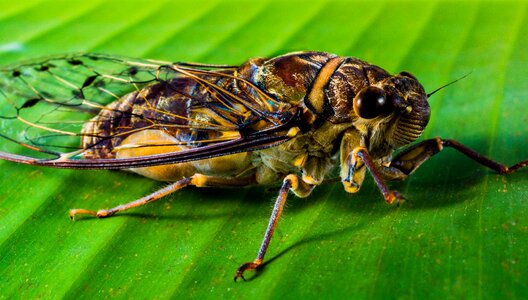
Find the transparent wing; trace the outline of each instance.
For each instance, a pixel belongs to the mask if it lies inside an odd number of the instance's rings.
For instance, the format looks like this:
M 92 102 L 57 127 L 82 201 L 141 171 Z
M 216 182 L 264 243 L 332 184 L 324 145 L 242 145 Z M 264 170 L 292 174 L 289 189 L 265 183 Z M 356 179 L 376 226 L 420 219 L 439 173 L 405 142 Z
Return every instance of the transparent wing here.
M 74 54 L 19 64 L 0 69 L 0 158 L 24 163 L 72 168 L 125 168 L 133 166 L 144 166 L 192 160 L 269 147 L 288 139 L 287 130 L 291 128 L 296 114 L 293 108 L 275 100 L 248 80 L 238 77 L 235 66 L 163 62 L 97 54 Z M 178 143 L 183 143 L 192 148 L 186 152 L 151 156 L 146 158 L 114 159 L 111 155 L 94 159 L 86 154 L 106 150 L 112 151 L 116 143 L 130 134 L 145 129 L 163 130 L 172 135 L 185 135 L 187 139 L 180 139 Z M 87 126 L 96 129 L 86 131 Z

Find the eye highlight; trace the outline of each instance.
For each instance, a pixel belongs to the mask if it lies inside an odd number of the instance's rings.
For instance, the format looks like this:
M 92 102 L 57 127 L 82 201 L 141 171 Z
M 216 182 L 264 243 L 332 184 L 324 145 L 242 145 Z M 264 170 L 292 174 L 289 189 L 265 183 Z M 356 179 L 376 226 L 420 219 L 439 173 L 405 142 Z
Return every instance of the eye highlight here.
M 373 86 L 369 86 L 360 91 L 356 96 L 353 103 L 353 108 L 355 113 L 360 117 L 366 119 L 371 119 L 381 115 L 385 115 L 390 113 L 390 105 L 387 100 L 384 90 Z

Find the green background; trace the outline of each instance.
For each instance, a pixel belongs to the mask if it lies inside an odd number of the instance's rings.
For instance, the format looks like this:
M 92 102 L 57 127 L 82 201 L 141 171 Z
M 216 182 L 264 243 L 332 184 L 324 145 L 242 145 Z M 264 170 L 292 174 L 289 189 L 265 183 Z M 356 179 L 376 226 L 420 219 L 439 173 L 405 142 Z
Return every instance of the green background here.
M 258 187 L 236 190 L 187 188 L 159 202 L 106 220 L 84 219 L 72 223 L 66 214 L 70 208 L 103 208 L 136 199 L 164 185 L 135 175 L 120 172 L 55 170 L 0 162 L 0 298 L 172 298 L 310 298 L 351 296 L 355 298 L 444 299 L 528 298 L 528 191 L 528 170 L 501 177 L 449 149 L 428 162 L 406 182 L 391 184 L 410 199 L 402 208 L 386 206 L 369 176 L 358 195 L 345 194 L 340 183 L 320 185 L 307 200 L 291 197 L 266 257 L 268 264 L 248 282 L 233 283 L 234 270 L 243 262 L 255 258 L 278 188 Z M 276 55 L 295 50 L 321 50 L 364 59 L 393 72 L 408 70 L 417 76 L 429 91 L 470 72 L 468 77 L 431 97 L 432 118 L 423 138 L 439 136 L 457 139 L 482 153 L 508 164 L 527 158 L 528 6 L 526 2 L 392 1 L 246 1 L 187 1 L 0 1 L 0 64 L 52 54 L 85 51 L 178 61 L 238 64 L 251 57 Z

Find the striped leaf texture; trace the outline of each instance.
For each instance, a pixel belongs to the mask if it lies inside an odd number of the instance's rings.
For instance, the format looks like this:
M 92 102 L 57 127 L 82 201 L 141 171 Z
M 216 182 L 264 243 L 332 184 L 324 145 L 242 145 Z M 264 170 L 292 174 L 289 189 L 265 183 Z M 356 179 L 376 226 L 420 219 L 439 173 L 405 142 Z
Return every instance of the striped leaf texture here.
M 242 189 L 190 188 L 174 193 L 162 200 L 107 219 L 81 218 L 73 223 L 68 216 L 69 208 L 107 208 L 139 198 L 165 185 L 130 173 L 110 171 L 82 171 L 41 168 L 0 161 L 0 298 L 44 299 L 63 298 L 72 299 L 117 298 L 140 299 L 192 298 L 277 299 L 343 298 L 366 299 L 528 299 L 528 169 L 502 177 L 449 148 L 422 165 L 408 180 L 390 184 L 409 198 L 402 207 L 387 206 L 369 175 L 358 194 L 347 194 L 340 183 L 324 183 L 305 199 L 290 197 L 266 257 L 267 264 L 258 272 L 247 272 L 247 282 L 232 282 L 236 267 L 256 256 L 279 187 L 251 187 Z M 297 50 L 317 50 L 357 57 L 396 73 L 403 70 L 412 72 L 429 92 L 466 74 L 470 75 L 430 97 L 432 118 L 421 139 L 438 136 L 455 139 L 487 156 L 509 165 L 528 158 L 528 2 L 496 1 L 182 1 L 4 1 L 0 1 L 0 65 L 59 53 L 92 52 L 165 60 L 239 65 L 251 57 L 270 57 Z

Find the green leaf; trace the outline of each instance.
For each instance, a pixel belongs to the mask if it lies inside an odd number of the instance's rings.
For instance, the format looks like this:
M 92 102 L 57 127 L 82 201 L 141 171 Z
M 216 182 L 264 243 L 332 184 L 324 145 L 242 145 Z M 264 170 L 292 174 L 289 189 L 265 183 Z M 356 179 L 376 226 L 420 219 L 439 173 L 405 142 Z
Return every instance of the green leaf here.
M 104 220 L 86 218 L 72 223 L 66 214 L 70 208 L 103 208 L 134 200 L 164 185 L 124 172 L 53 170 L 0 161 L 0 298 L 192 298 L 343 298 L 456 298 L 528 298 L 526 283 L 528 275 L 528 169 L 502 177 L 451 150 L 446 150 L 432 159 L 405 182 L 390 184 L 410 198 L 403 207 L 387 207 L 370 177 L 358 194 L 348 195 L 339 183 L 322 184 L 307 200 L 291 196 L 267 254 L 265 267 L 247 282 L 233 283 L 235 268 L 256 256 L 278 187 L 253 187 L 240 190 L 187 188 L 163 200 Z M 456 139 L 485 155 L 509 164 L 528 158 L 528 88 L 528 7 L 526 2 L 488 1 L 264 1 L 50 1 L 0 1 L 0 62 L 4 64 L 44 55 L 81 51 L 91 51 L 175 61 L 238 64 L 251 57 L 276 55 L 294 50 L 320 50 L 358 57 L 394 72 L 408 70 L 418 77 L 428 91 L 469 73 L 468 77 L 431 97 L 432 118 L 423 138 L 438 136 Z

